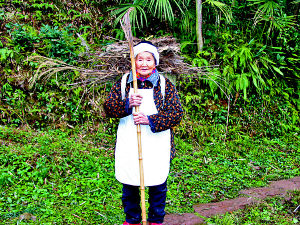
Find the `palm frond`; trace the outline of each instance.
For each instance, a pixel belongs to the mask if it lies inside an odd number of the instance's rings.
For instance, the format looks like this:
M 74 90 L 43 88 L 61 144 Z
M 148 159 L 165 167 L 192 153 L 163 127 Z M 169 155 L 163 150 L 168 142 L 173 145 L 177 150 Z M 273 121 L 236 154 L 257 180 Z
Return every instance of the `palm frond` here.
M 174 20 L 174 15 L 173 10 L 171 4 L 169 0 L 146 0 L 147 5 L 149 5 L 148 9 L 154 9 L 154 13 L 152 13 L 158 17 L 158 18 L 167 20 L 168 21 L 172 23 Z
M 281 8 L 279 4 L 272 0 L 248 0 L 253 3 L 250 5 L 259 5 L 256 12 L 254 16 L 254 24 L 258 24 L 265 16 L 268 17 L 273 17 L 275 12 Z
M 145 3 L 145 1 L 144 0 L 140 0 L 138 1 L 137 1 L 133 4 L 122 4 L 117 7 L 111 8 L 111 15 L 116 18 L 115 19 L 114 22 L 114 26 L 116 26 L 130 8 L 133 8 L 133 10 L 130 14 L 130 19 L 132 26 L 133 24 L 133 29 L 136 25 L 139 28 L 141 28 L 145 26 L 143 25 L 147 25 L 147 16 L 145 11 L 143 7 Z
M 186 11 L 182 18 L 180 25 L 181 30 L 184 30 L 187 34 L 192 35 L 193 35 L 193 31 L 195 28 L 195 24 L 193 23 L 195 16 L 192 11 Z
M 232 18 L 233 19 L 231 7 L 222 2 L 214 0 L 207 0 L 202 4 L 208 4 L 210 5 L 217 10 L 220 10 L 222 12 L 226 19 L 227 24 L 228 23 L 232 22 Z
M 282 30 L 286 28 L 292 27 L 296 25 L 295 20 L 295 16 L 290 16 L 286 15 L 283 11 L 283 7 L 278 3 L 273 0 L 248 0 L 252 2 L 252 5 L 256 5 L 260 6 L 258 7 L 254 17 L 254 27 L 255 27 L 262 22 L 267 22 L 269 25 L 268 30 L 269 35 L 273 29 Z

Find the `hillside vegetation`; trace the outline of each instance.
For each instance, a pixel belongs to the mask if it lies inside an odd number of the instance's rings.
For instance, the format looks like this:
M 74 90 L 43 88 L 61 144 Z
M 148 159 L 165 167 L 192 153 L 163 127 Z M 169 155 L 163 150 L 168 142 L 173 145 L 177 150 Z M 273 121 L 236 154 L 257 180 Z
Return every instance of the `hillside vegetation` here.
M 192 204 L 220 201 L 238 196 L 239 190 L 252 187 L 265 186 L 271 181 L 300 175 L 299 116 L 299 64 L 300 58 L 299 1 L 269 0 L 227 0 L 219 1 L 207 0 L 202 3 L 202 25 L 203 49 L 197 50 L 196 5 L 195 1 L 147 0 L 129 1 L 81 1 L 11 0 L 0 4 L 0 223 L 68 224 L 73 223 L 120 224 L 124 219 L 121 202 L 121 185 L 114 179 L 114 143 L 118 120 L 105 117 L 102 105 L 113 83 L 118 77 L 119 71 L 110 79 L 103 81 L 96 76 L 87 78 L 82 70 L 94 70 L 106 64 L 95 54 L 100 50 L 125 39 L 118 20 L 128 7 L 135 7 L 132 23 L 134 27 L 133 33 L 135 37 L 149 40 L 166 36 L 174 36 L 180 45 L 181 55 L 190 66 L 202 67 L 203 73 L 197 75 L 185 74 L 170 74 L 174 79 L 185 112 L 181 125 L 175 128 L 175 140 L 177 151 L 168 181 L 167 213 L 192 212 Z M 268 224 L 279 221 L 283 224 L 295 224 L 300 221 L 299 214 L 290 212 L 299 205 L 299 193 L 295 192 L 293 201 L 274 200 L 268 207 L 276 208 L 265 218 L 266 210 L 263 205 L 236 216 L 261 219 L 250 221 L 234 219 L 230 216 L 211 219 L 209 223 L 226 224 Z M 49 73 L 41 74 L 49 65 L 54 69 Z M 276 201 L 286 205 L 278 210 Z

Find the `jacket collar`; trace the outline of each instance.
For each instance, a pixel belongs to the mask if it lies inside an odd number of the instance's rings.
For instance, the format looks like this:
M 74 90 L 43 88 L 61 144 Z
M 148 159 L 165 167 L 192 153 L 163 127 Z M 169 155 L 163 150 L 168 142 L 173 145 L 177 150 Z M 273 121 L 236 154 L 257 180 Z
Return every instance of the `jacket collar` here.
M 147 77 L 147 81 L 150 81 L 153 85 L 153 87 L 157 86 L 157 85 L 159 78 L 159 74 L 157 70 L 156 69 L 155 73 L 153 73 L 148 79 Z M 132 72 L 131 70 L 129 76 L 127 83 L 131 83 L 133 81 L 133 77 Z

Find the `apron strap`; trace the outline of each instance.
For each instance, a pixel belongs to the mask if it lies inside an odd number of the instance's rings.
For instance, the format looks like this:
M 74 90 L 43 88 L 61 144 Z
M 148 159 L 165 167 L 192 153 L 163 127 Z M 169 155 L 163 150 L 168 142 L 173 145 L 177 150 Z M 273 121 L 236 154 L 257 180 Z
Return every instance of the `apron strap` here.
M 160 74 L 160 79 L 161 93 L 163 97 L 163 105 L 164 107 L 165 93 L 165 81 L 166 83 L 164 76 Z
M 122 76 L 121 85 L 121 95 L 123 101 L 125 98 L 125 90 L 127 78 L 129 74 L 130 73 L 126 73 L 126 74 Z M 161 92 L 163 99 L 163 104 L 164 106 L 165 94 L 165 85 L 166 81 L 164 76 L 160 74 L 159 77 L 160 75 L 160 80 Z
M 123 101 L 125 98 L 125 89 L 126 85 L 127 77 L 129 74 L 130 73 L 126 73 L 126 74 L 122 76 L 121 85 L 121 95 Z

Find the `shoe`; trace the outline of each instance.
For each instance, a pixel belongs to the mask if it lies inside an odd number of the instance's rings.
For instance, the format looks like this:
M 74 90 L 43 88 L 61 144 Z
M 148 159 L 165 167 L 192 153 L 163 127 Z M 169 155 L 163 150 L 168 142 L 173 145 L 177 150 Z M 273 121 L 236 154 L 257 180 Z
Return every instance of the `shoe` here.
M 131 224 L 125 221 L 123 224 L 124 225 L 142 225 L 140 223 L 138 224 Z

